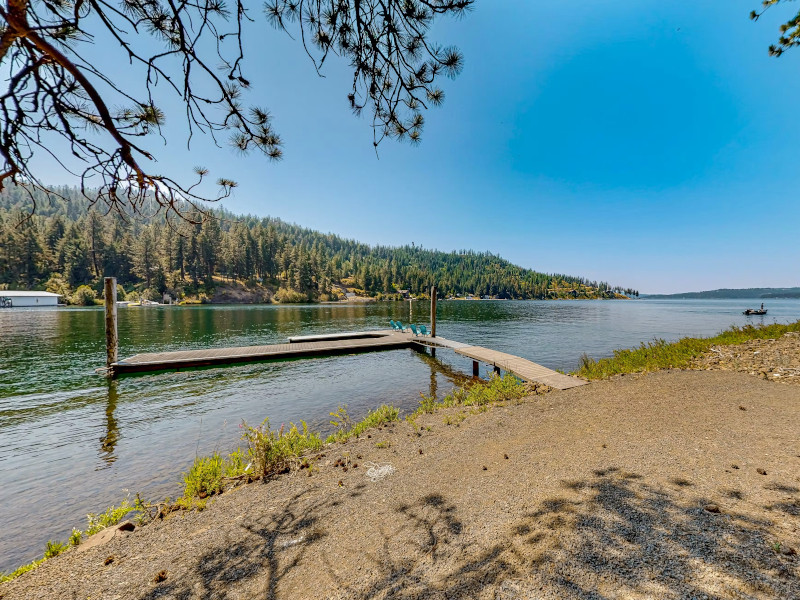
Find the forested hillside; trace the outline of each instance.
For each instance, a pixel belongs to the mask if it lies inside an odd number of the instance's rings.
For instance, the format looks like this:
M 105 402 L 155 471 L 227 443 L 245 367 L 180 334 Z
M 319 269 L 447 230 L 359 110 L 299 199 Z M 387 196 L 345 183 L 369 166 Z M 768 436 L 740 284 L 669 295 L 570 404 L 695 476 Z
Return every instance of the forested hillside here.
M 215 287 L 236 281 L 285 302 L 338 298 L 347 289 L 378 298 L 393 297 L 402 289 L 419 296 L 435 282 L 442 296 L 471 294 L 523 299 L 538 298 L 585 298 L 612 297 L 622 289 L 572 276 L 542 273 L 518 267 L 493 254 L 468 250 L 448 253 L 411 246 L 396 247 L 370 246 L 329 234 L 324 234 L 271 218 L 236 216 L 222 209 L 200 226 L 182 222 L 167 223 L 162 216 L 132 222 L 114 214 L 105 215 L 92 208 L 77 189 L 65 188 L 58 190 L 65 200 L 35 192 L 36 210 L 30 219 L 31 199 L 26 190 L 11 187 L 0 194 L 0 287 L 49 290 L 71 298 L 79 286 L 88 286 L 98 293 L 102 288 L 102 276 L 116 276 L 127 295 L 157 298 L 167 291 L 177 298 L 212 293 Z

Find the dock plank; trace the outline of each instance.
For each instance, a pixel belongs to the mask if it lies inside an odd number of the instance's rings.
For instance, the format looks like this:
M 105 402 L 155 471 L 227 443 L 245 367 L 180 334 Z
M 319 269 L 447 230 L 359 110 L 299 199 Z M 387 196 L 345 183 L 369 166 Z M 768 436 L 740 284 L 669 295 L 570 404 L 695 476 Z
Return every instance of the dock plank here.
M 579 378 L 562 374 L 526 359 L 506 353 L 477 346 L 467 346 L 454 349 L 456 353 L 478 361 L 486 363 L 511 373 L 527 381 L 541 383 L 560 390 L 585 385 L 589 382 Z

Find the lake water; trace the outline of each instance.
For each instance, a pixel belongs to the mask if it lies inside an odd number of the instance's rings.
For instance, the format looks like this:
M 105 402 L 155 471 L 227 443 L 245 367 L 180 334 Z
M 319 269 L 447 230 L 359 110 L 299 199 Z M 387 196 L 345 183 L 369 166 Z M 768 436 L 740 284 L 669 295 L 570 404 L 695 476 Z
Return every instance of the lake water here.
M 345 403 L 354 419 L 385 402 L 409 411 L 416 407 L 420 393 L 443 395 L 471 374 L 471 361 L 441 349 L 435 358 L 410 350 L 266 363 L 180 372 L 127 376 L 111 382 L 93 372 L 105 362 L 102 309 L 0 309 L 0 572 L 40 557 L 47 539 L 66 540 L 73 526 L 85 529 L 85 515 L 119 502 L 128 492 L 156 500 L 179 492 L 181 476 L 196 456 L 235 448 L 242 420 L 255 424 L 268 417 L 274 427 L 304 418 L 312 429 L 329 432 L 329 413 Z M 743 317 L 741 310 L 757 302 L 717 300 L 642 300 L 634 301 L 440 301 L 437 316 L 437 332 L 444 337 L 515 354 L 554 369 L 573 370 L 584 352 L 596 358 L 656 338 L 711 335 L 734 324 L 786 322 L 800 320 L 800 300 L 769 300 L 767 317 Z M 357 305 L 229 306 L 121 308 L 119 312 L 120 355 L 169 350 L 280 343 L 290 336 L 387 328 L 389 319 L 428 323 L 428 304 L 415 302 L 410 320 L 408 302 Z

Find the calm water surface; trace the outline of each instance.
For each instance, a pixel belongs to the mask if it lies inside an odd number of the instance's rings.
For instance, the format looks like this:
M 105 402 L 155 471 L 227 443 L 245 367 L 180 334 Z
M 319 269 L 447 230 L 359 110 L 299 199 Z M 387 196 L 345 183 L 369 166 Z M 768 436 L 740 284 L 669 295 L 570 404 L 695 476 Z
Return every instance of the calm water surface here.
M 388 401 L 408 411 L 416 406 L 420 393 L 444 395 L 471 370 L 471 361 L 440 349 L 437 359 L 409 350 L 123 377 L 111 383 L 93 371 L 105 361 L 102 309 L 0 309 L 0 524 L 0 570 L 8 570 L 40 556 L 47 539 L 66 539 L 73 526 L 85 529 L 85 515 L 118 502 L 128 492 L 157 500 L 179 492 L 181 476 L 197 455 L 235 448 L 242 419 L 254 424 L 269 416 L 273 425 L 305 419 L 313 429 L 328 431 L 328 413 L 345 403 L 354 419 Z M 691 301 L 640 300 L 636 301 L 440 302 L 437 329 L 441 336 L 519 355 L 554 369 L 573 370 L 583 352 L 595 357 L 609 356 L 613 349 L 634 346 L 643 341 L 713 334 L 733 324 L 785 322 L 800 320 L 800 301 L 769 300 L 767 317 L 744 317 L 741 312 L 748 302 L 717 300 Z M 143 352 L 285 342 L 287 336 L 386 328 L 390 318 L 410 322 L 408 302 L 361 305 L 168 307 L 119 309 L 120 356 Z M 428 306 L 421 302 L 413 304 L 413 323 L 428 323 Z

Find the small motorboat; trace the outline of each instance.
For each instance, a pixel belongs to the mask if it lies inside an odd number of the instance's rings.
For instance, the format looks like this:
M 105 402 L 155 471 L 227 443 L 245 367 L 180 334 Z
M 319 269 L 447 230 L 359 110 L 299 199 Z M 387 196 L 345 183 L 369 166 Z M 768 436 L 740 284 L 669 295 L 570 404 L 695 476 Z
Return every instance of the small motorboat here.
M 767 313 L 767 309 L 764 309 L 762 304 L 762 307 L 759 309 L 747 309 L 742 313 L 747 316 L 756 315 L 766 315 Z

